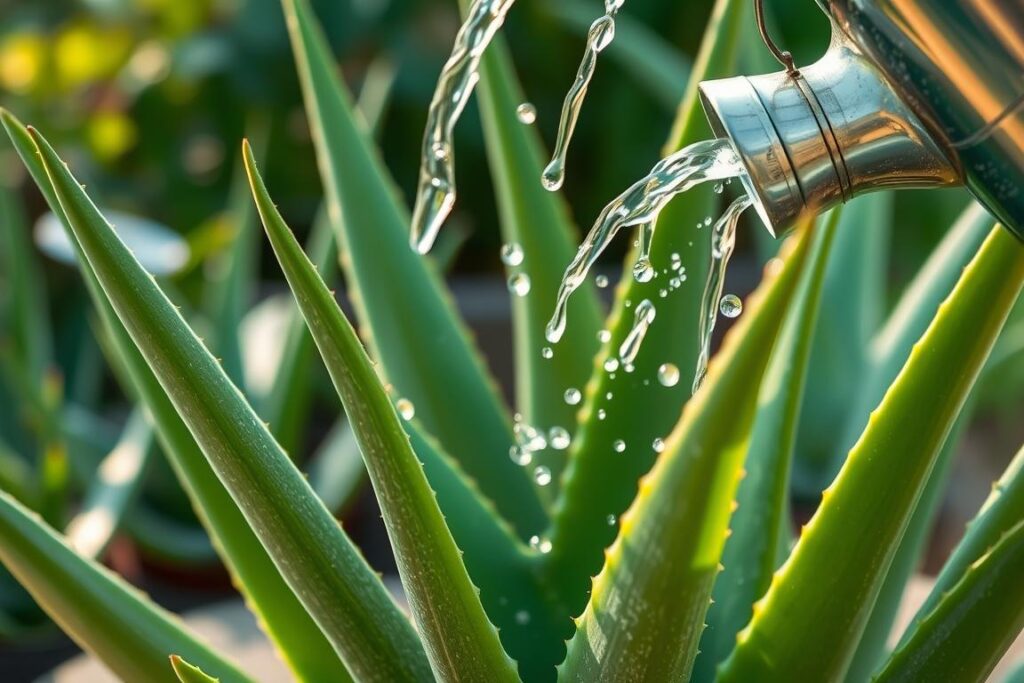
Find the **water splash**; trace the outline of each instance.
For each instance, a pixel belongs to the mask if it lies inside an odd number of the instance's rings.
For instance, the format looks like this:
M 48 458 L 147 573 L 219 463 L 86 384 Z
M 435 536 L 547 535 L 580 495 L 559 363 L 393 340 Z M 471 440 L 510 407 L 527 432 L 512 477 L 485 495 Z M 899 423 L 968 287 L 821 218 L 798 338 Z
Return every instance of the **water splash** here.
M 596 67 L 598 56 L 614 39 L 615 31 L 615 16 L 624 4 L 624 0 L 605 0 L 605 14 L 592 23 L 588 31 L 587 41 L 584 54 L 577 72 L 575 80 L 569 90 L 563 103 L 558 132 L 552 158 L 542 174 L 542 184 L 548 191 L 558 191 L 564 182 L 566 158 L 568 150 L 585 96 Z
M 478 69 L 482 55 L 503 23 L 515 0 L 475 0 L 469 10 L 465 21 L 457 33 L 451 55 L 442 70 L 429 109 L 421 153 L 421 164 L 410 238 L 413 249 L 426 254 L 432 246 L 441 226 L 451 211 L 456 198 L 453 145 L 453 131 L 479 79 Z
M 633 326 L 619 348 L 619 353 L 621 361 L 626 364 L 632 363 L 636 357 L 649 328 L 656 316 L 656 309 L 653 303 L 648 299 L 644 299 L 637 307 L 634 314 L 634 321 Z
M 700 348 L 692 390 L 695 394 L 706 378 L 712 335 L 718 315 L 724 281 L 724 274 L 735 245 L 735 233 L 738 220 L 743 211 L 751 205 L 752 199 L 745 193 L 733 201 L 714 225 L 712 236 L 711 262 L 701 302 L 700 327 L 699 335 Z
M 604 208 L 567 269 L 559 288 L 554 313 L 546 329 L 546 337 L 550 343 L 559 342 L 565 331 L 568 298 L 584 281 L 591 267 L 621 228 L 636 225 L 643 225 L 648 232 L 642 243 L 648 245 L 653 238 L 654 228 L 658 214 L 673 196 L 706 181 L 721 180 L 742 173 L 742 164 L 728 140 L 718 139 L 695 143 L 680 150 L 656 164 L 649 174 L 634 184 Z

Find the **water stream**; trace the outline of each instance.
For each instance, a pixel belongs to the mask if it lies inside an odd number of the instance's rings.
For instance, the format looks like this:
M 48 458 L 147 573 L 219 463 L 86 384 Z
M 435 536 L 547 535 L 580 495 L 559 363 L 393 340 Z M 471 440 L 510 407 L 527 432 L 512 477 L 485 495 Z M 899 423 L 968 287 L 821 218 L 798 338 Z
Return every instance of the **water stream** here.
M 649 281 L 655 274 L 650 262 L 649 251 L 658 215 L 672 197 L 703 182 L 728 179 L 742 173 L 742 164 L 728 140 L 717 139 L 693 143 L 656 164 L 648 175 L 635 183 L 604 208 L 566 270 L 558 291 L 554 313 L 546 328 L 546 339 L 552 343 L 558 342 L 564 334 L 567 320 L 567 308 L 569 297 L 584 282 L 591 267 L 622 228 L 636 225 L 640 226 L 639 254 L 633 277 L 642 282 Z
M 605 14 L 596 20 L 589 28 L 585 50 L 576 77 L 563 102 L 556 141 L 551 160 L 542 173 L 542 184 L 548 191 L 556 191 L 561 188 L 564 181 L 567 153 L 588 88 L 596 68 L 598 56 L 613 41 L 615 33 L 615 17 L 623 5 L 625 0 L 605 0 Z
M 411 228 L 411 245 L 421 253 L 427 253 L 433 245 L 440 228 L 451 211 L 456 199 L 456 190 L 454 170 L 453 130 L 479 79 L 478 69 L 482 55 L 503 23 L 515 0 L 475 0 L 469 10 L 465 21 L 457 33 L 451 54 L 441 72 L 429 109 L 421 152 L 421 160 L 416 199 Z

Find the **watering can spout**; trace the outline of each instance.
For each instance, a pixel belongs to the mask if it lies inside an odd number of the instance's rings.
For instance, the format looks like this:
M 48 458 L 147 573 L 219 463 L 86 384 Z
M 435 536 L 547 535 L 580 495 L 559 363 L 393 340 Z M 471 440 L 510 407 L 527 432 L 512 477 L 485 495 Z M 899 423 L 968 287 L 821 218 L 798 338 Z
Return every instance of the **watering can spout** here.
M 807 212 L 816 213 L 872 190 L 964 185 L 1009 229 L 1024 240 L 1024 4 L 991 0 L 832 0 L 826 6 L 835 27 L 830 47 L 820 60 L 799 70 L 790 62 L 778 73 L 705 81 L 698 86 L 701 101 L 714 133 L 731 140 L 747 171 L 743 181 L 763 222 L 773 234 L 783 232 Z M 762 34 L 774 53 L 789 57 L 772 44 L 762 25 Z M 947 73 L 954 67 L 963 69 L 961 74 Z

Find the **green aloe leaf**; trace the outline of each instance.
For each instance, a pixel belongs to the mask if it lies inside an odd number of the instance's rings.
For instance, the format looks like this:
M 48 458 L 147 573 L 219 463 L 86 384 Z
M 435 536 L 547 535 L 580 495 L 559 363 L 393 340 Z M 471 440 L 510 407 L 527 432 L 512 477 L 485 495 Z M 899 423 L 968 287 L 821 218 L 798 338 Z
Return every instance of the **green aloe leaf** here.
M 524 98 L 504 42 L 499 37 L 489 46 L 481 62 L 481 79 L 478 93 L 489 162 L 497 198 L 503 241 L 521 247 L 523 264 L 508 267 L 508 274 L 528 273 L 531 285 L 526 296 L 512 296 L 512 305 L 517 381 L 516 387 L 517 407 L 528 425 L 547 430 L 555 425 L 574 432 L 577 408 L 562 400 L 566 388 L 583 386 L 593 370 L 593 359 L 599 348 L 597 336 L 603 320 L 595 288 L 589 281 L 576 292 L 567 311 L 573 322 L 551 358 L 541 356 L 546 343 L 544 333 L 565 266 L 575 254 L 578 235 L 562 195 L 545 190 L 539 180 L 547 159 L 535 127 L 521 124 L 515 111 Z M 566 451 L 550 448 L 534 453 L 533 465 L 547 467 L 554 476 L 545 494 L 557 494 L 560 475 L 565 464 Z M 462 1 L 464 11 L 471 3 Z
M 398 393 L 413 403 L 424 426 L 439 439 L 524 538 L 543 530 L 547 517 L 531 478 L 506 455 L 513 441 L 510 423 L 496 391 L 454 310 L 433 265 L 409 248 L 409 219 L 364 126 L 359 122 L 343 84 L 339 80 L 327 44 L 305 0 L 282 0 L 284 6 L 332 220 L 339 239 L 351 294 L 372 352 Z
M 734 649 L 737 634 L 750 619 L 753 604 L 763 596 L 781 560 L 780 548 L 787 547 L 792 535 L 789 507 L 789 480 L 798 423 L 801 419 L 804 391 L 827 270 L 842 221 L 840 210 L 835 210 L 822 220 L 823 224 L 813 229 L 823 232 L 821 248 L 826 255 L 804 272 L 781 328 L 760 388 L 757 410 L 744 463 L 745 474 L 736 493 L 736 509 L 730 521 L 731 534 L 726 542 L 721 561 L 724 568 L 716 580 L 707 617 L 707 628 L 700 640 L 700 653 L 695 664 L 694 681 L 712 681 L 718 664 Z
M 915 629 L 910 639 L 895 652 L 875 679 L 879 683 L 916 682 L 983 683 L 1024 626 L 1024 527 L 1024 522 L 1019 522 L 979 559 L 968 567 L 965 574 L 941 599 Z
M 267 430 L 161 290 L 133 258 L 46 141 L 36 132 L 30 130 L 58 199 L 74 235 L 111 304 L 211 464 L 284 579 L 355 676 L 415 681 L 430 675 L 418 638 L 380 581 Z
M 140 487 L 152 454 L 154 438 L 153 430 L 141 409 L 136 409 L 129 418 L 121 438 L 115 447 L 99 465 L 94 475 L 81 510 L 70 520 L 65 532 L 68 544 L 77 552 L 85 557 L 100 558 L 120 526 Z
M 593 582 L 590 601 L 580 619 L 558 676 L 561 681 L 620 680 L 686 680 L 690 674 L 727 532 L 729 517 L 755 410 L 757 388 L 782 321 L 808 256 L 810 242 L 817 242 L 813 253 L 817 262 L 825 256 L 819 240 L 808 239 L 812 232 L 805 229 L 803 238 L 776 277 L 769 277 L 747 305 L 747 312 L 726 337 L 721 351 L 712 361 L 706 383 L 686 407 L 657 464 L 641 483 L 635 503 L 621 518 L 619 535 L 607 552 L 604 568 Z
M 650 96 L 669 111 L 673 111 L 677 108 L 690 72 L 691 64 L 689 58 L 657 33 L 627 14 L 620 14 L 616 17 L 615 38 L 606 51 L 609 58 L 617 62 L 628 75 L 648 91 Z M 594 5 L 576 0 L 564 0 L 556 3 L 543 3 L 538 8 L 558 19 L 574 31 L 584 37 L 598 14 Z
M 343 676 L 341 662 L 331 645 L 289 587 L 199 448 L 198 444 L 129 335 L 107 298 L 88 259 L 80 252 L 78 262 L 93 301 L 119 357 L 131 376 L 132 385 L 151 414 L 164 451 L 170 458 L 179 480 L 184 484 L 243 595 L 285 660 L 301 680 L 314 681 Z M 69 221 L 51 184 L 34 141 L 22 124 L 4 111 L 0 117 L 17 151 L 54 212 L 70 232 Z M 205 545 L 191 548 L 195 553 L 209 546 Z M 72 240 L 79 252 L 78 241 Z
M 1024 250 L 1006 230 L 995 228 L 933 321 L 872 417 L 811 522 L 806 526 L 792 554 L 774 578 L 766 596 L 756 605 L 752 621 L 739 637 L 737 646 L 720 671 L 721 681 L 830 680 L 841 678 L 847 669 L 887 571 L 938 454 L 1024 282 Z
M 217 683 L 221 680 L 208 675 L 199 668 L 189 663 L 177 655 L 171 655 L 170 660 L 171 666 L 180 683 Z
M 253 302 L 258 278 L 259 243 L 253 208 L 248 196 L 248 191 L 243 168 L 234 169 L 226 217 L 234 234 L 229 246 L 206 266 L 209 274 L 204 284 L 205 312 L 210 325 L 208 346 L 216 353 L 227 375 L 245 394 L 247 389 L 243 368 L 243 358 L 240 335 L 240 323 Z M 267 136 L 269 121 L 257 118 L 248 125 L 250 136 L 261 139 Z
M 794 467 L 793 484 L 799 493 L 814 497 L 831 479 L 837 466 L 835 455 L 836 433 L 846 427 L 853 401 L 850 388 L 861 386 L 872 360 L 870 354 L 871 342 L 882 320 L 885 305 L 886 259 L 892 224 L 892 193 L 882 192 L 859 197 L 844 206 L 826 276 L 820 318 L 813 344 L 796 451 L 799 455 Z
M 629 259 L 610 322 L 610 340 L 598 356 L 595 373 L 587 385 L 580 426 L 570 449 L 570 461 L 563 478 L 563 493 L 552 515 L 551 552 L 545 559 L 554 586 L 567 597 L 572 614 L 579 614 L 585 604 L 590 578 L 600 570 L 603 551 L 615 537 L 615 527 L 607 523 L 608 515 L 619 516 L 636 496 L 638 479 L 649 470 L 657 456 L 651 443 L 669 434 L 688 398 L 697 357 L 699 309 L 703 282 L 710 258 L 709 230 L 696 231 L 693 226 L 711 213 L 719 195 L 698 189 L 677 198 L 663 210 L 652 244 L 651 258 L 659 271 L 668 265 L 671 253 L 679 253 L 688 281 L 663 300 L 658 290 L 666 287 L 664 274 L 645 284 L 631 279 L 632 263 Z M 699 81 L 731 74 L 739 49 L 737 37 L 748 15 L 745 0 L 719 0 L 715 5 L 666 153 L 710 135 L 698 100 L 696 86 Z M 648 332 L 632 373 L 603 371 L 604 359 L 615 356 L 633 323 L 633 310 L 625 304 L 637 305 L 646 298 L 657 304 L 657 317 Z M 658 385 L 657 368 L 666 362 L 677 366 L 684 379 L 671 388 Z M 627 451 L 619 454 L 612 446 L 617 439 L 625 442 Z
M 935 610 L 942 599 L 968 571 L 971 565 L 976 562 L 1024 517 L 1024 447 L 1017 454 L 1003 475 L 994 485 L 990 495 L 975 518 L 969 524 L 965 534 L 943 567 L 929 595 L 919 609 L 915 617 L 915 624 Z M 913 623 L 901 637 L 900 644 L 904 645 L 916 630 Z
M 339 418 L 310 458 L 306 467 L 308 471 L 311 486 L 328 509 L 337 513 L 352 501 L 364 482 L 366 470 L 351 426 L 347 419 Z
M 914 343 L 919 340 L 938 307 L 953 288 L 964 267 L 975 254 L 994 223 L 991 217 L 976 205 L 972 205 L 961 216 L 932 254 L 905 291 L 888 320 L 868 347 L 868 364 L 859 380 L 860 392 L 847 407 L 846 428 L 838 444 L 839 452 L 847 452 L 868 420 L 870 412 L 880 401 L 910 354 Z M 886 575 L 848 673 L 848 680 L 857 681 L 867 676 L 876 669 L 882 657 L 907 584 L 917 567 L 945 488 L 948 472 L 959 434 L 970 413 L 971 402 L 961 411 L 956 430 L 947 438 Z M 817 458 L 826 467 L 816 473 L 816 478 L 831 477 L 838 458 Z
M 222 673 L 226 681 L 249 681 L 237 667 L 210 650 L 195 636 L 186 631 L 177 619 L 157 606 L 114 574 L 96 563 L 78 555 L 34 514 L 4 492 L 0 492 L 0 560 L 29 591 L 37 602 L 78 644 L 98 657 L 124 681 L 176 681 L 166 664 L 167 651 L 182 652 L 191 660 Z
M 352 424 L 378 500 L 410 607 L 435 675 L 440 680 L 518 680 L 513 663 L 502 648 L 497 632 L 485 613 L 428 481 L 392 404 L 354 330 L 271 201 L 256 168 L 250 147 L 245 143 L 243 153 L 255 201 L 270 241 Z

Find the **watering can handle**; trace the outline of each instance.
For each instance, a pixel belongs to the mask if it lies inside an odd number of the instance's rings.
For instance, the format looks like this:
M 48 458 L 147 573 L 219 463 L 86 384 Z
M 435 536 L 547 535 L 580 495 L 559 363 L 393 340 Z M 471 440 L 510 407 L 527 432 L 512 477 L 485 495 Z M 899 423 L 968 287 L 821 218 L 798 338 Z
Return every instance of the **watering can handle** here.
M 799 76 L 799 71 L 795 65 L 792 54 L 788 51 L 780 49 L 774 41 L 769 33 L 766 23 L 764 9 L 764 0 L 754 0 L 755 16 L 760 35 L 765 44 L 774 57 L 785 67 L 788 74 L 793 77 Z

